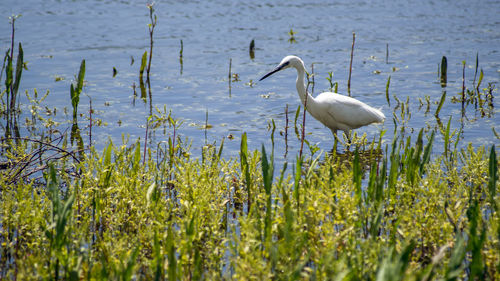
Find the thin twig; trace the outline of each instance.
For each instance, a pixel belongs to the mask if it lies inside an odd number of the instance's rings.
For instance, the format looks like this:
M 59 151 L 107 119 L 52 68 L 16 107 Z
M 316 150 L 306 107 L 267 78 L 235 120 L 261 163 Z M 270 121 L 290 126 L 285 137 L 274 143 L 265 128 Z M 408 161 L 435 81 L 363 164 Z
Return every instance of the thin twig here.
M 12 20 L 12 26 L 11 43 L 10 58 L 12 66 L 13 67 L 13 59 L 14 47 L 15 29 L 15 18 L 13 15 Z M 10 91 L 12 96 L 11 101 L 10 107 L 13 109 L 14 107 L 15 100 L 13 88 L 14 81 L 12 81 L 10 85 Z M 13 73 L 13 69 L 11 70 Z
M 147 120 L 146 128 L 146 132 L 144 146 L 143 155 L 144 153 L 143 158 L 143 165 L 145 165 L 146 154 L 147 144 L 148 137 L 149 121 L 149 117 Z
M 462 85 L 462 118 L 465 114 L 465 109 L 464 111 L 465 103 L 465 66 L 466 64 L 464 60 L 463 63 L 463 68 Z
M 36 143 L 47 146 L 56 150 L 60 152 L 64 153 L 68 155 L 71 155 L 73 159 L 80 163 L 80 160 L 75 156 L 73 151 L 68 151 L 55 145 L 39 140 L 23 137 L 8 137 L 6 138 L 2 138 L 1 140 L 2 142 L 8 140 L 16 140 L 27 141 Z
M 284 157 L 286 158 L 288 150 L 288 144 L 287 140 L 288 132 L 288 125 L 289 121 L 288 116 L 288 104 L 286 104 L 285 111 L 285 122 L 286 120 L 285 129 L 285 153 Z
M 208 120 L 208 109 L 206 109 L 206 113 L 205 124 L 204 128 L 205 140 L 205 145 L 207 145 L 207 136 Z
M 22 140 L 36 143 L 40 144 L 40 147 L 31 153 L 23 157 L 19 160 L 14 163 L 10 163 L 5 167 L 13 170 L 17 165 L 21 165 L 10 178 L 9 185 L 18 181 L 20 177 L 26 178 L 33 174 L 46 168 L 46 164 L 42 164 L 42 162 L 48 162 L 54 160 L 58 160 L 70 156 L 79 163 L 81 161 L 76 157 L 76 153 L 80 153 L 84 149 L 80 149 L 76 151 L 69 151 L 64 149 L 57 146 L 61 141 L 62 137 L 57 138 L 58 142 L 55 144 L 46 142 L 39 140 L 27 138 L 19 137 L 15 137 L 11 138 L 3 138 L 2 141 L 11 140 Z M 40 162 L 40 166 L 29 171 L 20 176 L 29 166 L 36 165 L 37 162 Z M 51 155 L 42 159 L 43 154 L 48 151 L 56 151 Z
M 40 149 L 29 155 L 31 157 L 29 157 L 30 159 L 26 161 L 20 161 L 17 163 L 24 163 L 24 165 L 21 165 L 23 166 L 19 168 L 15 174 L 11 176 L 11 180 L 9 180 L 10 183 L 14 183 L 23 170 L 31 163 L 35 162 L 37 159 L 33 160 L 36 155 L 39 154 L 38 160 L 40 158 L 41 158 L 42 153 L 42 149 Z
M 92 146 L 92 115 L 93 110 L 92 107 L 92 100 L 89 96 L 90 109 L 89 110 L 89 141 L 89 146 Z M 134 90 L 135 92 L 135 89 Z
M 155 14 L 153 20 L 154 9 L 153 7 L 154 3 L 147 5 L 149 9 L 150 13 L 150 19 L 151 23 L 149 25 L 150 44 L 150 48 L 148 64 L 147 69 L 147 78 L 146 82 L 148 86 L 149 99 L 150 109 L 150 115 L 152 115 L 152 108 L 153 110 L 152 103 L 152 94 L 150 80 L 150 71 L 152 59 L 153 45 L 154 41 L 153 40 L 154 27 L 155 28 L 157 22 L 157 18 Z
M 348 78 L 348 82 L 347 87 L 348 95 L 351 96 L 350 88 L 351 86 L 351 78 L 352 68 L 353 56 L 355 41 L 355 32 L 353 32 L 353 38 L 351 51 L 350 60 L 349 74 Z
M 48 166 L 47 164 L 43 164 L 39 166 L 28 172 L 21 176 L 22 178 L 26 178 L 38 172 L 45 170 Z M 43 160 L 46 162 L 55 161 L 66 157 L 68 155 L 60 155 L 57 153 L 55 153 Z M 9 184 L 13 184 L 14 183 L 19 179 L 18 176 L 27 166 L 26 164 L 26 166 L 19 170 L 17 174 L 13 176 L 12 176 L 10 182 L 9 180 Z M 75 176 L 79 177 L 79 175 L 75 173 Z M 80 151 L 75 151 L 77 152 L 81 151 L 79 150 Z
M 151 24 L 149 25 L 150 45 L 149 59 L 147 69 L 147 79 L 149 82 L 151 64 L 152 58 L 153 42 L 154 44 L 153 37 L 154 29 L 156 25 L 157 19 L 156 15 L 155 15 L 153 20 L 153 16 L 154 10 L 153 5 L 155 4 L 148 4 L 150 18 Z

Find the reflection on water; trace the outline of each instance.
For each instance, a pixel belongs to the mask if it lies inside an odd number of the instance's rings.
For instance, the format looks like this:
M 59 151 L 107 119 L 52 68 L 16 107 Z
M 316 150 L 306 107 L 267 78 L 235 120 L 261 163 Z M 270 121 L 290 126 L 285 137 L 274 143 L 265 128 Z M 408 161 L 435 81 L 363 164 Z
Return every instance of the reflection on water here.
M 22 1 L 7 0 L 0 3 L 1 18 L 5 19 L 12 14 L 23 14 L 16 23 L 16 41 L 22 42 L 29 71 L 24 71 L 19 93 L 36 88 L 51 91 L 45 102 L 62 110 L 71 106 L 68 90 L 81 59 L 87 60 L 86 85 L 82 92 L 92 98 L 97 118 L 104 120 L 108 126 L 94 127 L 95 143 L 101 147 L 110 137 L 119 142 L 123 133 L 135 138 L 143 135 L 146 118 L 158 107 L 165 105 L 185 124 L 202 124 L 208 111 L 213 128 L 206 130 L 209 142 L 230 135 L 235 137 L 225 141 L 226 156 L 237 156 L 241 134 L 247 131 L 249 147 L 256 150 L 262 143 L 269 145 L 268 121 L 274 120 L 278 131 L 286 129 L 283 107 L 296 108 L 300 102 L 294 87 L 295 75 L 291 73 L 277 75 L 263 88 L 253 82 L 286 55 L 295 54 L 314 64 L 316 93 L 326 91 L 336 82 L 340 93 L 347 93 L 352 34 L 356 33 L 350 89 L 352 96 L 382 110 L 388 118 L 383 126 L 368 126 L 357 131 L 374 137 L 382 128 L 387 131 L 383 141 L 390 142 L 394 132 L 405 126 L 409 135 L 416 129 L 436 126 L 434 113 L 444 90 L 448 93 L 437 120 L 450 120 L 452 129 L 462 128 L 462 137 L 465 141 L 488 145 L 498 143 L 493 130 L 500 122 L 498 115 L 499 99 L 486 99 L 485 91 L 480 91 L 481 98 L 472 103 L 450 102 L 461 95 L 462 88 L 473 89 L 477 82 L 475 71 L 476 54 L 484 74 L 482 88 L 492 83 L 491 97 L 496 95 L 500 72 L 500 22 L 496 20 L 500 5 L 498 1 L 487 2 L 488 9 L 465 1 L 426 1 L 415 3 L 384 1 L 339 1 L 333 2 L 297 0 L 266 5 L 245 1 L 218 1 L 157 3 L 154 10 L 157 16 L 150 79 L 139 76 L 140 64 L 131 62 L 131 57 L 139 58 L 151 49 L 148 28 L 151 16 L 145 4 L 134 1 L 79 1 L 67 2 L 34 0 Z M 307 139 L 325 151 L 331 150 L 332 134 L 310 116 L 306 119 Z M 193 139 L 193 150 L 199 152 L 205 141 L 204 132 L 193 126 L 183 125 L 178 133 Z M 300 141 L 276 138 L 276 155 L 285 155 L 285 141 L 291 157 L 300 149 Z M 0 22 L 0 48 L 5 51 L 10 47 L 10 32 L 7 19 Z M 387 104 L 385 94 L 389 75 L 391 104 Z M 68 116 L 60 113 L 56 118 L 71 127 Z M 79 112 L 89 112 L 88 104 L 82 103 Z M 490 102 L 489 111 L 475 111 Z M 120 74 L 113 78 L 109 71 L 113 67 Z M 145 102 L 134 102 L 139 93 Z M 26 97 L 20 94 L 21 104 L 27 104 Z M 419 104 L 427 99 L 429 110 Z M 410 114 L 402 115 L 402 104 Z M 335 80 L 328 83 L 329 71 Z M 57 81 L 56 77 L 67 77 Z

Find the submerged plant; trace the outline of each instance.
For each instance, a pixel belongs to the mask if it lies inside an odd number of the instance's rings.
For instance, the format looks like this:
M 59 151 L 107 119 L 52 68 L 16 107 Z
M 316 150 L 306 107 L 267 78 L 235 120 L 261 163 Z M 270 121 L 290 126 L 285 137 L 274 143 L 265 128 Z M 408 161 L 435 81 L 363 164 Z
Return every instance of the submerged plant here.
M 290 29 L 289 33 L 288 31 L 288 35 L 289 37 L 288 42 L 292 44 L 292 43 L 296 43 L 297 42 L 295 36 L 298 33 L 296 32 L 292 29 Z

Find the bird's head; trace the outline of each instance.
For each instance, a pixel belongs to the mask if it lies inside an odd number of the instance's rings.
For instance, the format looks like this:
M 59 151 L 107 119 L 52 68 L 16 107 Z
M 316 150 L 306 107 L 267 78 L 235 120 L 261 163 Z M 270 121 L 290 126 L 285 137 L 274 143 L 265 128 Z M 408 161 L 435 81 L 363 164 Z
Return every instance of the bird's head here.
M 300 58 L 296 56 L 291 55 L 284 58 L 283 58 L 279 65 L 273 70 L 262 77 L 259 81 L 260 81 L 279 71 L 292 67 L 296 68 L 297 69 L 301 69 L 299 68 L 305 69 L 304 63 L 303 62 Z

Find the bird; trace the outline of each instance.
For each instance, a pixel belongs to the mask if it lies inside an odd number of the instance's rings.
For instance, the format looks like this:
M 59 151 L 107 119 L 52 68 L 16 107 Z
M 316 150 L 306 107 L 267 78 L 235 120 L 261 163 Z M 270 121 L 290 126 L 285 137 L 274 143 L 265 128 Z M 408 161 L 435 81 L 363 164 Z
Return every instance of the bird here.
M 340 94 L 329 92 L 324 92 L 314 97 L 306 91 L 306 87 L 304 83 L 306 69 L 303 60 L 296 56 L 290 55 L 283 58 L 277 67 L 263 76 L 259 81 L 263 80 L 275 73 L 288 68 L 295 68 L 297 72 L 296 88 L 301 101 L 311 115 L 325 126 L 330 129 L 335 139 L 335 146 L 337 142 L 337 130 L 344 131 L 350 143 L 350 131 L 373 123 L 381 123 L 385 121 L 385 116 L 380 110 L 370 106 L 354 98 Z

